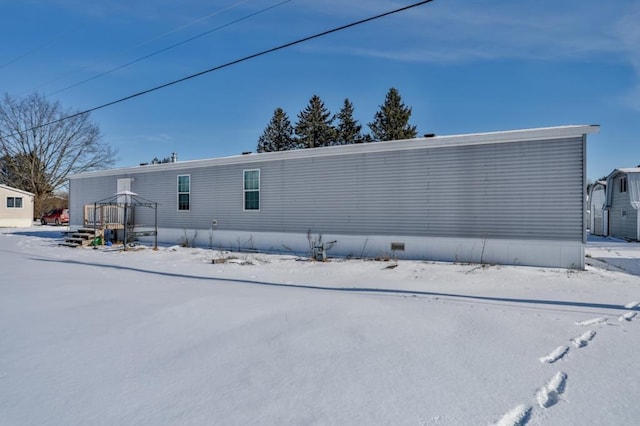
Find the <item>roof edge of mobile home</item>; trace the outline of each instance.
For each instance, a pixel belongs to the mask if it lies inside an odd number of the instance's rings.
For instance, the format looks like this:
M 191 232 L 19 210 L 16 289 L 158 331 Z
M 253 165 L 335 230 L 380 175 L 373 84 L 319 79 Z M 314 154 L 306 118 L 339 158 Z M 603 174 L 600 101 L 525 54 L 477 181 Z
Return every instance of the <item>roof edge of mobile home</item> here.
M 572 137 L 599 132 L 600 125 L 567 125 L 561 126 L 478 133 L 425 137 L 411 139 L 315 148 L 254 154 L 245 154 L 215 158 L 191 160 L 153 165 L 135 166 L 104 170 L 85 172 L 69 176 L 69 179 L 93 176 L 97 177 L 130 172 L 151 172 L 161 170 L 179 169 L 186 166 L 197 167 L 275 160 L 342 155 L 366 152 L 379 152 L 456 146 L 490 144 L 531 140 L 549 140 Z
M 25 195 L 34 196 L 35 194 L 24 190 L 6 185 L 2 184 L 0 184 L 0 187 L 5 189 L 20 193 Z

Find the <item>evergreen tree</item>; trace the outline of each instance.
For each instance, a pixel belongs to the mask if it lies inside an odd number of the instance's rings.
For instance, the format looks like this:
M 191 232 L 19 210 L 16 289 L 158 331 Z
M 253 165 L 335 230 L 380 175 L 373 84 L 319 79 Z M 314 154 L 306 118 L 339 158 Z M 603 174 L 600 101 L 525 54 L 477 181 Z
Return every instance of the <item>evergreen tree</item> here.
M 372 132 L 373 139 L 377 141 L 382 141 L 414 138 L 417 134 L 416 126 L 412 126 L 408 123 L 412 112 L 411 108 L 404 105 L 397 89 L 391 87 L 385 98 L 384 104 L 380 106 L 380 110 L 375 114 L 373 122 L 368 124 Z
M 342 145 L 362 142 L 363 138 L 361 132 L 362 127 L 353 117 L 353 112 L 354 110 L 353 105 L 347 97 L 344 102 L 343 106 L 336 117 L 338 121 L 336 128 L 336 138 L 334 144 L 337 145 Z
M 336 140 L 336 129 L 332 126 L 333 118 L 321 99 L 317 95 L 313 95 L 304 111 L 298 113 L 298 121 L 295 126 L 295 132 L 299 139 L 298 140 L 301 148 L 311 148 L 331 145 Z
M 275 109 L 272 119 L 258 140 L 257 152 L 264 152 L 281 151 L 295 149 L 295 140 L 293 136 L 293 128 L 289 119 L 286 113 L 283 109 L 279 107 Z

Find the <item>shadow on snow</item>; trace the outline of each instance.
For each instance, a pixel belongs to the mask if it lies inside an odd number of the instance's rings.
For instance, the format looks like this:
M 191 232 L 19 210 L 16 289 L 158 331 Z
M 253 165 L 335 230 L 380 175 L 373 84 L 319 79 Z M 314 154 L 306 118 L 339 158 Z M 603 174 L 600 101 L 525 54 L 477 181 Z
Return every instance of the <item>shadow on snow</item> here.
M 60 239 L 64 236 L 64 232 L 67 231 L 67 227 L 62 227 L 64 228 L 53 230 L 44 230 L 24 231 L 10 232 L 9 235 L 15 235 L 31 237 L 36 237 L 46 239 Z
M 67 263 L 77 265 L 110 268 L 140 273 L 158 275 L 168 277 L 195 280 L 213 281 L 276 287 L 352 293 L 363 293 L 396 296 L 426 296 L 478 301 L 488 303 L 495 302 L 517 304 L 543 305 L 569 307 L 605 309 L 630 311 L 622 305 L 566 301 L 510 298 L 469 295 L 411 290 L 375 288 L 357 287 L 339 287 L 298 284 L 292 284 L 268 282 L 253 280 L 230 278 L 221 278 L 210 276 L 202 276 L 150 270 L 126 266 L 92 263 L 73 260 L 62 260 L 39 258 L 32 258 L 32 260 L 47 262 Z

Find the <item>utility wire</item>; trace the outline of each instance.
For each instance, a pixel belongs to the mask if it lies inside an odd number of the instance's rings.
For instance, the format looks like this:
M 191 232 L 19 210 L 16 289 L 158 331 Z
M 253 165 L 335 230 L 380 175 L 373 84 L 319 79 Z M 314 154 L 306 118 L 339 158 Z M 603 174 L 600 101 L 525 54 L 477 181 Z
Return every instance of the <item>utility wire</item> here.
M 163 38 L 169 35 L 180 31 L 184 29 L 194 25 L 199 22 L 206 20 L 212 17 L 223 13 L 236 8 L 252 0 L 243 0 L 234 4 L 222 9 L 212 12 L 207 15 L 201 17 L 184 24 L 162 34 L 160 34 L 137 45 L 133 48 L 138 48 L 148 44 L 158 39 Z
M 252 0 L 243 0 L 227 7 L 216 11 L 187 23 L 162 34 L 156 36 L 131 48 L 128 50 L 136 49 L 171 34 L 182 30 L 204 20 L 231 10 L 236 8 Z M 31 92 L 34 90 L 58 81 L 76 72 L 89 68 L 89 64 L 77 69 L 67 72 L 62 75 L 44 82 L 23 92 L 23 94 Z M 51 95 L 59 93 L 63 91 L 122 68 L 138 61 L 137 60 L 124 65 L 85 80 L 73 85 L 64 88 L 50 94 Z M 146 57 L 152 56 L 161 52 L 155 52 Z M 215 29 L 204 34 L 218 30 Z M 46 46 L 46 45 L 34 50 L 34 51 Z
M 63 37 L 72 32 L 73 31 L 67 31 L 61 35 L 50 40 L 24 53 L 5 63 L 0 66 L 0 70 L 3 69 L 12 64 L 19 61 L 24 58 L 51 45 L 55 44 L 58 41 Z
M 28 51 L 1 65 L 0 66 L 0 70 L 36 52 L 52 44 L 53 40 L 43 44 Z
M 48 94 L 45 96 L 51 96 L 62 92 L 101 77 L 139 62 L 179 46 L 209 34 L 260 14 L 280 6 L 293 0 L 284 0 L 280 2 L 267 7 L 253 13 L 249 14 L 227 23 L 174 44 L 144 56 L 138 58 L 129 62 L 96 75 Z
M 325 31 L 290 42 L 256 53 L 214 67 L 149 89 L 141 91 L 125 97 L 79 112 L 22 131 L 7 136 L 13 136 L 47 126 L 59 123 L 65 120 L 102 109 L 176 84 L 204 75 L 212 72 L 281 50 L 315 39 L 372 21 L 401 12 L 432 2 L 434 0 L 424 0 L 386 12 Z

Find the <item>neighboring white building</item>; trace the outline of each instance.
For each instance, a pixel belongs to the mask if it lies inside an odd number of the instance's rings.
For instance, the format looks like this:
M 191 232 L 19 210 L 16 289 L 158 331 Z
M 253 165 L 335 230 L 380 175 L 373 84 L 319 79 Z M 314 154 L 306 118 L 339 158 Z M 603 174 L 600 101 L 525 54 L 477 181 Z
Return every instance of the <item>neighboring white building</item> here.
M 27 227 L 33 225 L 34 211 L 34 194 L 25 191 L 0 184 L 0 197 L 1 201 L 0 208 L 0 227 Z
M 620 168 L 613 171 L 607 176 L 606 191 L 605 217 L 608 211 L 608 230 L 606 227 L 603 234 L 633 240 L 640 240 L 640 216 L 637 211 L 640 207 L 640 168 Z

